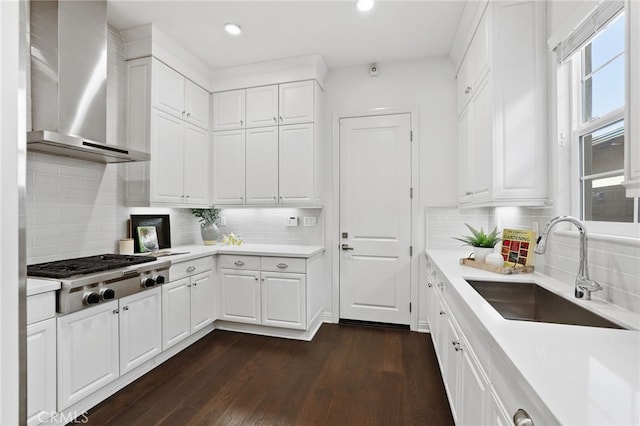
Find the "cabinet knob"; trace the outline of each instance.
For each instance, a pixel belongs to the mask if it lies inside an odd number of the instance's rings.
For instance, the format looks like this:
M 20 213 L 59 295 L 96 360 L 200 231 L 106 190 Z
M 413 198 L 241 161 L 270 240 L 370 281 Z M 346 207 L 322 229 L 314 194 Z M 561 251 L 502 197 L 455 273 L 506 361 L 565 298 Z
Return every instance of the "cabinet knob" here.
M 240 125 L 242 126 L 244 122 L 242 121 L 244 120 L 240 120 Z
M 431 283 L 427 283 L 428 287 L 431 288 L 432 288 L 432 284 Z
M 243 266 L 246 264 L 243 261 L 239 260 L 237 261 L 236 262 L 235 260 L 234 265 L 239 266 Z
M 445 315 L 445 311 L 441 311 L 440 310 L 439 315 Z
M 286 263 L 280 263 L 276 265 L 277 267 L 281 269 L 285 269 L 289 267 L 288 266 Z
M 184 118 L 185 115 L 185 111 L 181 111 L 183 112 L 181 113 Z
M 192 284 L 195 288 L 197 285 L 197 283 L 195 282 Z
M 465 94 L 469 94 L 472 90 L 473 89 L 469 86 L 467 86 L 464 92 Z
M 470 196 L 468 195 L 473 195 L 473 192 L 469 191 L 467 191 L 466 190 L 465 195 Z
M 115 309 L 111 312 L 113 312 L 113 314 L 118 314 L 119 313 L 119 309 Z
M 283 118 L 281 115 L 279 118 L 280 122 L 284 121 L 283 120 Z
M 187 273 L 191 273 L 191 272 L 195 271 L 196 267 L 194 266 L 190 266 L 188 267 L 187 267 L 186 271 Z
M 260 279 L 256 276 L 254 277 L 256 281 L 257 281 Z
M 187 118 L 191 117 L 190 116 L 190 112 L 189 112 L 186 114 Z
M 277 121 L 276 117 L 273 117 L 273 120 L 276 124 L 277 122 Z
M 524 409 L 520 408 L 516 412 L 513 417 L 514 426 L 535 426 L 534 422 L 533 421 L 529 415 Z
M 128 311 L 129 309 L 129 307 L 128 306 L 124 306 L 122 309 L 124 310 L 122 311 Z

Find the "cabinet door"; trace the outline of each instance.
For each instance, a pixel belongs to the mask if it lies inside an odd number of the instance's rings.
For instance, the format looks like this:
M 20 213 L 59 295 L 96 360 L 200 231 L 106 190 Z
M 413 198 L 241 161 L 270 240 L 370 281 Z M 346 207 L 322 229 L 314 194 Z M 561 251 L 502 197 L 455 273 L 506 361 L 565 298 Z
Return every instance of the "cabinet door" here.
M 461 424 L 495 424 L 491 421 L 487 421 L 486 415 L 488 380 L 475 356 L 463 339 L 460 350 L 461 355 L 459 355 L 460 363 L 460 388 L 459 403 L 460 407 L 458 410 Z
M 278 126 L 249 129 L 246 130 L 246 204 L 277 204 L 278 196 Z
M 215 300 L 213 291 L 214 287 L 212 270 L 191 277 L 191 334 L 213 322 L 213 307 Z
M 443 346 L 443 350 L 446 351 L 446 367 L 443 375 L 451 407 L 452 415 L 456 423 L 460 423 L 460 411 L 459 382 L 460 368 L 462 353 L 460 350 L 460 336 L 458 328 L 454 322 L 447 309 L 447 340 Z
M 186 204 L 206 206 L 210 203 L 210 194 L 211 174 L 210 170 L 211 158 L 211 144 L 209 132 L 198 127 L 188 124 L 184 124 L 184 191 Z
M 471 97 L 472 86 L 471 77 L 471 69 L 470 62 L 471 64 L 470 52 L 467 53 L 460 65 L 457 76 L 457 93 L 458 113 L 462 112 L 467 105 Z
M 272 126 L 276 126 L 278 123 L 277 119 L 278 113 L 278 85 L 272 85 L 246 89 L 246 128 Z
M 288 83 L 279 85 L 279 125 L 287 124 L 310 123 L 314 121 L 314 80 L 306 81 Z
M 231 130 L 233 131 L 219 132 L 213 132 L 213 204 L 220 204 L 224 205 L 237 204 L 244 204 L 245 190 L 245 130 Z
M 262 325 L 268 326 L 299 329 L 306 329 L 306 274 L 263 272 L 261 274 L 262 321 Z
M 283 126 L 279 127 L 279 203 L 284 204 L 309 204 L 313 202 L 314 177 L 314 124 L 301 124 L 299 125 Z
M 53 413 L 57 412 L 56 401 L 56 321 L 54 317 L 27 326 L 27 425 L 41 424 Z
M 118 301 L 113 301 L 59 317 L 57 321 L 58 406 L 59 411 L 75 403 L 119 377 L 118 322 Z
M 183 76 L 158 60 L 153 60 L 152 88 L 153 106 L 176 117 L 185 118 L 185 106 L 184 102 L 185 96 L 185 80 Z
M 495 391 L 491 386 L 490 395 L 490 402 L 488 406 L 487 425 L 505 426 L 509 426 L 513 424 L 510 416 L 506 411 L 502 402 L 498 396 Z
M 627 40 L 628 45 L 625 49 L 627 53 L 626 83 L 628 88 L 626 92 L 626 103 L 625 130 L 626 134 L 625 139 L 625 183 L 627 197 L 640 197 L 640 4 L 634 0 L 626 2 Z
M 162 348 L 164 350 L 178 343 L 190 335 L 190 290 L 189 277 L 163 285 L 162 288 Z
M 210 95 L 207 91 L 191 81 L 185 78 L 185 117 L 187 121 L 197 126 L 206 130 L 209 130 L 210 104 Z
M 245 127 L 245 89 L 213 93 L 213 131 L 239 129 Z
M 479 86 L 474 98 L 471 103 L 472 112 L 470 134 L 467 135 L 471 142 L 467 149 L 467 155 L 470 155 L 469 159 L 470 173 L 468 181 L 470 181 L 473 194 L 473 202 L 478 202 L 489 199 L 492 194 L 494 170 L 494 147 L 493 106 L 492 85 L 489 77 Z
M 183 185 L 184 125 L 183 121 L 170 115 L 155 110 L 152 114 L 151 145 L 151 200 L 155 202 L 178 204 L 183 202 Z
M 151 359 L 162 351 L 162 334 L 161 323 L 162 319 L 161 300 L 161 288 L 157 287 L 119 299 L 120 367 L 120 373 L 123 374 Z
M 261 320 L 261 299 L 259 279 L 261 274 L 257 271 L 235 270 L 229 269 L 219 269 L 219 279 L 221 295 L 220 298 L 220 315 L 221 319 L 231 321 L 247 323 L 260 324 Z
M 460 204 L 470 203 L 473 198 L 471 173 L 474 160 L 471 153 L 472 135 L 470 131 L 471 119 L 471 108 L 467 107 L 459 117 L 458 124 L 459 131 L 458 136 L 458 145 L 459 149 L 458 162 L 458 200 Z

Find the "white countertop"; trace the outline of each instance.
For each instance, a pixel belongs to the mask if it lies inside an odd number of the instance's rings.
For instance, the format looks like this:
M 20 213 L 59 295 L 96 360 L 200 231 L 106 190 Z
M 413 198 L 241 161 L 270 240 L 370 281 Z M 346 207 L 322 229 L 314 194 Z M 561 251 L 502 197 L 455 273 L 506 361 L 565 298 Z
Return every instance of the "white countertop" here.
M 26 289 L 27 297 L 51 291 L 55 291 L 61 288 L 61 283 L 58 281 L 48 279 L 32 278 L 27 278 L 26 283 Z
M 640 425 L 640 330 L 640 316 L 600 300 L 584 301 L 573 298 L 573 287 L 538 273 L 530 274 L 500 275 L 461 265 L 458 260 L 469 253 L 456 250 L 427 250 L 427 253 L 450 282 L 452 286 L 477 317 L 478 321 L 487 329 L 498 346 L 509 358 L 561 424 L 572 425 Z M 635 330 L 625 330 L 506 320 L 466 282 L 464 278 L 488 279 L 504 281 L 534 282 L 616 322 L 626 325 Z
M 169 251 L 176 254 L 168 256 L 162 256 L 157 259 L 161 260 L 169 260 L 173 263 L 180 262 L 209 255 L 224 254 L 288 257 L 309 258 L 321 253 L 325 250 L 323 246 L 307 245 L 260 244 L 245 243 L 240 246 L 227 246 L 219 244 L 209 246 L 201 245 L 193 245 L 172 247 Z

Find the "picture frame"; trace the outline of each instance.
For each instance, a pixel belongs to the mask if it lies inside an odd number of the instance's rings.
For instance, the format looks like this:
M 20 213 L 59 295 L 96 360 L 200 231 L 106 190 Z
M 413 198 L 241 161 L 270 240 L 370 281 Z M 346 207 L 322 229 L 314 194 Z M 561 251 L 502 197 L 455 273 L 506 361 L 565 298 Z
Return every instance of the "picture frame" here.
M 130 215 L 129 234 L 134 240 L 134 253 L 141 253 L 140 248 L 140 240 L 137 232 L 137 228 L 143 226 L 155 226 L 159 250 L 171 248 L 170 217 L 168 214 L 164 215 Z

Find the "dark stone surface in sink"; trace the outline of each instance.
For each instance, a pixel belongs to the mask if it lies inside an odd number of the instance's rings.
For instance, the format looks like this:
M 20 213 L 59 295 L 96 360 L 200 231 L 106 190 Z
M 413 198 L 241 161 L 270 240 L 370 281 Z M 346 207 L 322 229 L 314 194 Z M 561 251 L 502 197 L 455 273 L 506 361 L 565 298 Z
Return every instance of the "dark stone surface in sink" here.
M 506 319 L 585 326 L 624 329 L 624 328 L 576 304 L 533 283 L 465 280 Z

